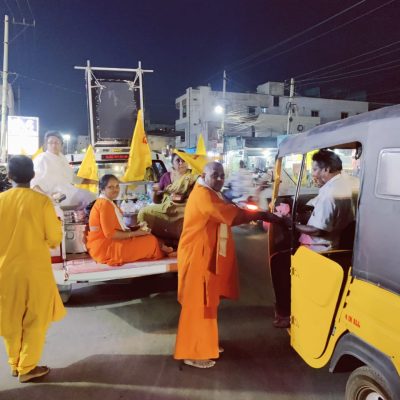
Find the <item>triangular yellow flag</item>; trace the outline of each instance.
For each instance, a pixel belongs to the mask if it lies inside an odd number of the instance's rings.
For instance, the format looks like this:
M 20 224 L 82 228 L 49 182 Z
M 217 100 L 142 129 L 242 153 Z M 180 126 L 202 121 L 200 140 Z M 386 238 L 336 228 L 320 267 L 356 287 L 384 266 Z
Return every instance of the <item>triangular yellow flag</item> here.
M 89 180 L 98 182 L 99 178 L 98 177 L 98 169 L 93 148 L 90 144 L 86 150 L 86 151 L 80 167 L 77 173 L 77 176 L 83 179 L 87 179 Z M 98 193 L 98 187 L 97 183 L 87 183 L 75 184 L 76 187 L 87 190 L 94 193 Z
M 127 167 L 124 176 L 120 179 L 125 182 L 144 180 L 146 169 L 152 166 L 151 151 L 146 138 L 143 121 L 142 110 L 138 110 L 136 125 L 134 131 L 130 149 Z
M 199 155 L 207 155 L 206 148 L 202 134 L 199 134 L 196 150 L 196 154 Z
M 198 174 L 202 173 L 205 166 L 208 162 L 212 161 L 210 158 L 205 155 L 197 154 L 190 154 L 177 150 L 173 151 L 180 156 L 179 157 L 185 161 L 190 165 L 193 172 Z
M 42 146 L 32 155 L 31 159 L 32 157 L 32 160 L 38 155 L 41 153 L 43 153 L 43 146 Z
M 98 181 L 98 169 L 97 165 L 94 151 L 93 146 L 89 145 L 85 153 L 84 157 L 77 173 L 77 176 L 83 179 L 88 179 L 96 181 Z

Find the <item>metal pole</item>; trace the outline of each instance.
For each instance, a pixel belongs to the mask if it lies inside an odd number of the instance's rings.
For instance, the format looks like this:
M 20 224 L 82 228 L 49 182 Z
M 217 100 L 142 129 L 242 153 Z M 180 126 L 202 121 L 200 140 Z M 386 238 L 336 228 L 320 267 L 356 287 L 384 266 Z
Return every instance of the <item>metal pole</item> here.
M 8 15 L 5 15 L 4 22 L 4 41 L 3 64 L 2 94 L 1 120 L 1 132 L 0 143 L 1 147 L 0 158 L 1 161 L 6 162 L 7 151 L 7 147 L 6 128 L 7 104 L 8 75 L 8 46 L 9 26 L 9 22 Z
M 87 65 L 85 70 L 88 95 L 88 111 L 89 115 L 90 135 L 89 135 L 91 144 L 93 147 L 96 141 L 95 138 L 94 124 L 93 113 L 93 108 L 92 93 L 91 88 L 92 90 L 92 74 L 89 60 L 87 60 Z
M 138 67 L 137 71 L 139 82 L 140 103 L 140 108 L 142 111 L 143 125 L 143 127 L 145 122 L 144 115 L 144 106 L 143 91 L 142 78 L 142 74 L 141 61 L 138 62 Z
M 223 85 L 222 94 L 223 110 L 221 124 L 221 128 L 222 138 L 224 135 L 225 115 L 226 109 L 226 103 L 225 99 L 226 95 L 226 72 L 224 69 L 223 74 Z
M 224 69 L 223 74 L 223 80 L 222 97 L 223 109 L 221 123 L 221 136 L 222 144 L 223 154 L 225 154 L 225 135 L 224 131 L 225 127 L 225 123 L 226 103 L 226 72 Z
M 288 112 L 287 125 L 287 129 L 286 134 L 289 135 L 290 133 L 291 123 L 293 119 L 292 117 L 293 113 L 293 109 L 294 89 L 294 78 L 291 78 L 290 85 L 290 94 L 288 106 Z

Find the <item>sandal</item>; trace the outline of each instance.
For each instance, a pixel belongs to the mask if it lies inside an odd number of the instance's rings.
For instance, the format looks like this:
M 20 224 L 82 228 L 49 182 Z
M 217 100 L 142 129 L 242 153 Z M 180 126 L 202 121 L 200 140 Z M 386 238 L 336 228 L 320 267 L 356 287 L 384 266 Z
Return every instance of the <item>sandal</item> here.
M 19 382 L 21 383 L 25 383 L 37 378 L 41 377 L 49 373 L 50 369 L 46 366 L 37 366 L 29 372 L 25 374 L 21 375 L 19 375 Z
M 194 360 L 186 359 L 182 361 L 185 364 L 194 367 L 204 369 L 213 367 L 216 363 L 215 361 L 211 360 Z

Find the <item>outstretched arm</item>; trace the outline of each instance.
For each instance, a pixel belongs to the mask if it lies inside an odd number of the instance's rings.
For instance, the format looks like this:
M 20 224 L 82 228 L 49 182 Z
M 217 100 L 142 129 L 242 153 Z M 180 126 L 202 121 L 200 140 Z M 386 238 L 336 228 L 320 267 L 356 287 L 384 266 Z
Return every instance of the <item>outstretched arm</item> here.
M 270 212 L 266 211 L 251 211 L 240 209 L 234 220 L 232 225 L 239 225 L 248 223 L 252 221 L 262 220 L 273 223 L 284 223 L 283 218 L 276 215 Z

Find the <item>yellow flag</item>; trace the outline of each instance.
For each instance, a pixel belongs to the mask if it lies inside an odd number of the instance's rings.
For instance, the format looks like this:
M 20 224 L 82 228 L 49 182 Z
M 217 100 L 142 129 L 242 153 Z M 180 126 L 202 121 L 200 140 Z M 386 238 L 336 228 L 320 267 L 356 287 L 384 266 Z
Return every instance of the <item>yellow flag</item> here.
M 38 155 L 41 153 L 43 153 L 43 146 L 41 146 L 32 156 L 32 160 Z
M 196 154 L 201 155 L 207 156 L 206 148 L 202 134 L 199 134 L 196 150 Z
M 212 160 L 205 155 L 195 154 L 190 154 L 177 150 L 173 151 L 180 156 L 179 157 L 188 163 L 194 173 L 201 174 L 206 164 Z
M 89 180 L 98 182 L 98 169 L 93 148 L 90 144 L 86 151 L 80 167 L 77 173 L 77 176 L 83 179 L 87 179 Z M 76 184 L 75 186 L 82 189 L 88 190 L 94 193 L 98 193 L 98 184 L 91 182 L 93 183 L 88 183 Z
M 83 179 L 88 179 L 96 181 L 98 181 L 98 169 L 97 165 L 94 151 L 93 146 L 89 145 L 85 153 L 84 157 L 77 173 L 77 176 Z
M 134 131 L 130 149 L 127 167 L 124 176 L 120 179 L 125 182 L 144 180 L 146 169 L 147 168 L 152 166 L 151 151 L 147 141 L 143 123 L 142 110 L 138 110 L 136 125 Z

